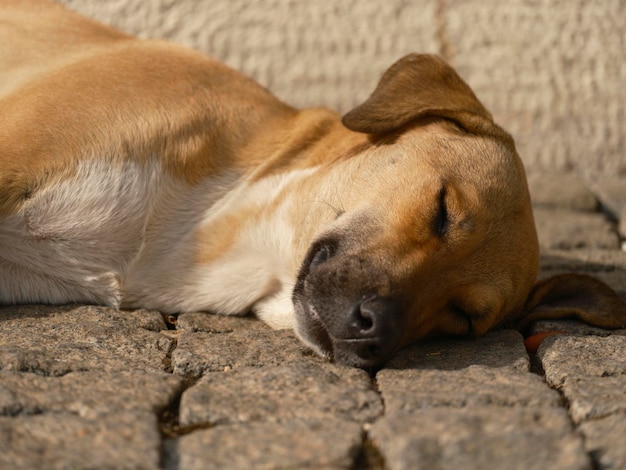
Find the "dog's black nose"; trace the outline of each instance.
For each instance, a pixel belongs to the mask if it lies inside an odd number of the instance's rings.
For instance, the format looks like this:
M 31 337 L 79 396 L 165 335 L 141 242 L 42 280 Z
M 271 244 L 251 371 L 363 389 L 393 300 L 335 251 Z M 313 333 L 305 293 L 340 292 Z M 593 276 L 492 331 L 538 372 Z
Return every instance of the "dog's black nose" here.
M 365 298 L 353 306 L 345 326 L 345 333 L 341 340 L 337 340 L 335 346 L 335 360 L 363 368 L 369 369 L 378 367 L 384 363 L 396 349 L 403 333 L 405 324 L 403 310 L 401 304 L 397 299 L 381 297 L 373 295 Z
M 362 338 L 377 337 L 389 332 L 387 331 L 397 316 L 399 308 L 395 300 L 380 297 L 373 295 L 365 298 L 354 306 L 347 321 L 348 335 L 353 338 Z

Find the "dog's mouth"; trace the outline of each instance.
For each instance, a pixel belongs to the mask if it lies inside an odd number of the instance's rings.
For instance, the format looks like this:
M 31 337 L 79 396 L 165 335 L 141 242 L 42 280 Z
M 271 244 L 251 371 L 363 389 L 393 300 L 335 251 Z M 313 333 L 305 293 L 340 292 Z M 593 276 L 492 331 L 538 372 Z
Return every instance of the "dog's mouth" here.
M 335 332 L 331 331 L 313 303 L 300 300 L 296 303 L 296 333 L 299 338 L 319 355 L 336 363 L 374 371 L 382 367 L 399 348 L 398 338 L 394 331 L 386 328 L 381 332 L 377 330 L 370 333 L 356 334 L 350 331 L 352 326 L 346 326 L 345 331 Z M 353 323 L 347 319 L 348 324 Z
M 343 258 L 337 254 L 337 245 L 321 241 L 312 246 L 303 263 L 293 293 L 296 321 L 295 331 L 298 337 L 318 354 L 337 363 L 375 371 L 386 362 L 397 350 L 406 325 L 403 304 L 399 296 L 379 295 L 371 285 L 364 286 L 356 280 L 366 278 L 363 273 L 350 267 L 363 265 L 362 260 L 355 261 L 354 257 Z M 354 281 L 346 282 L 346 278 Z

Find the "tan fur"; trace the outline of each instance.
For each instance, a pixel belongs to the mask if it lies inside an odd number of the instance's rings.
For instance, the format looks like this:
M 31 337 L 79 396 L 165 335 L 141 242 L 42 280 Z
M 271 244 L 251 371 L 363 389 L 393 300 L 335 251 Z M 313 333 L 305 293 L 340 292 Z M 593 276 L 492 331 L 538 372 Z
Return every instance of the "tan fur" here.
M 538 246 L 524 170 L 512 140 L 455 72 L 438 57 L 412 54 L 390 67 L 369 99 L 342 118 L 327 109 L 295 110 L 249 79 L 202 54 L 164 42 L 134 39 L 47 1 L 0 1 L 0 302 L 94 302 L 130 308 L 145 307 L 170 312 L 206 310 L 227 314 L 254 313 L 274 327 L 294 327 L 301 339 L 319 353 L 340 362 L 369 368 L 378 366 L 402 346 L 434 334 L 476 335 L 508 320 L 574 315 L 612 327 L 626 324 L 626 306 L 609 288 L 590 278 L 565 276 L 533 288 L 538 270 Z

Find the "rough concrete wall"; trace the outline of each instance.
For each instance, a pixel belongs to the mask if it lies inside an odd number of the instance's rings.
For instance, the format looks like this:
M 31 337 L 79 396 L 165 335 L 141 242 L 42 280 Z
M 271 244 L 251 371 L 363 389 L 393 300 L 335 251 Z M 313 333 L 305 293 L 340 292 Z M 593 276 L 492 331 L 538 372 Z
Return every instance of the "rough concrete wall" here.
M 140 37 L 163 38 L 197 48 L 254 77 L 282 99 L 298 107 L 324 105 L 345 112 L 368 96 L 384 69 L 407 52 L 435 52 L 445 57 L 469 83 L 500 124 L 512 132 L 529 171 L 574 170 L 588 180 L 607 175 L 626 174 L 626 2 L 619 0 L 519 0 L 504 2 L 497 0 L 204 0 L 62 0 L 72 8 Z

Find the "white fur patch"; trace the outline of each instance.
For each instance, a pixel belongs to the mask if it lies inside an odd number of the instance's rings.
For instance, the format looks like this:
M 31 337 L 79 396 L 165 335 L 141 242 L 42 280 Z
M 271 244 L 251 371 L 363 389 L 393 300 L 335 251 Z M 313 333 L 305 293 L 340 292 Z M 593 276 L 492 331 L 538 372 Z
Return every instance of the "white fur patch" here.
M 254 182 L 239 182 L 235 173 L 207 180 L 193 187 L 162 173 L 158 160 L 145 164 L 129 161 L 115 166 L 93 158 L 80 163 L 73 178 L 50 185 L 36 192 L 16 214 L 0 220 L 0 303 L 51 302 L 91 302 L 113 306 L 153 308 L 168 312 L 195 311 L 206 310 L 226 314 L 245 314 L 251 310 L 276 329 L 293 327 L 293 309 L 291 293 L 297 274 L 294 270 L 294 233 L 297 228 L 290 225 L 287 216 L 291 202 L 289 197 L 274 205 L 284 189 L 313 174 L 314 169 L 292 171 Z M 262 211 L 262 217 L 243 220 L 240 230 L 230 235 L 229 249 L 207 264 L 197 265 L 196 230 L 202 227 L 202 233 L 210 235 L 211 226 L 226 215 Z
M 161 246 L 151 245 L 152 255 L 145 252 L 140 256 L 136 270 L 129 274 L 125 288 L 124 303 L 175 312 L 205 310 L 225 314 L 240 315 L 253 311 L 264 321 L 276 328 L 293 327 L 293 308 L 291 300 L 291 292 L 297 273 L 292 272 L 294 228 L 288 223 L 286 213 L 290 205 L 288 199 L 263 215 L 259 221 L 244 220 L 242 227 L 237 233 L 232 233 L 232 244 L 221 256 L 207 264 L 195 264 L 196 255 L 193 242 L 194 231 L 180 233 L 179 238 Z M 211 226 L 225 216 L 249 209 L 263 211 L 277 198 L 286 187 L 310 175 L 314 170 L 300 170 L 282 174 L 253 183 L 242 182 L 207 211 L 196 226 L 209 236 Z M 184 225 L 179 221 L 178 226 Z
M 140 247 L 146 217 L 149 212 L 158 173 L 157 164 L 143 165 L 130 161 L 115 167 L 98 160 L 88 160 L 78 164 L 75 177 L 42 188 L 26 201 L 17 213 L 0 220 L 0 303 L 48 302 L 95 302 L 118 307 L 120 300 L 120 275 Z

